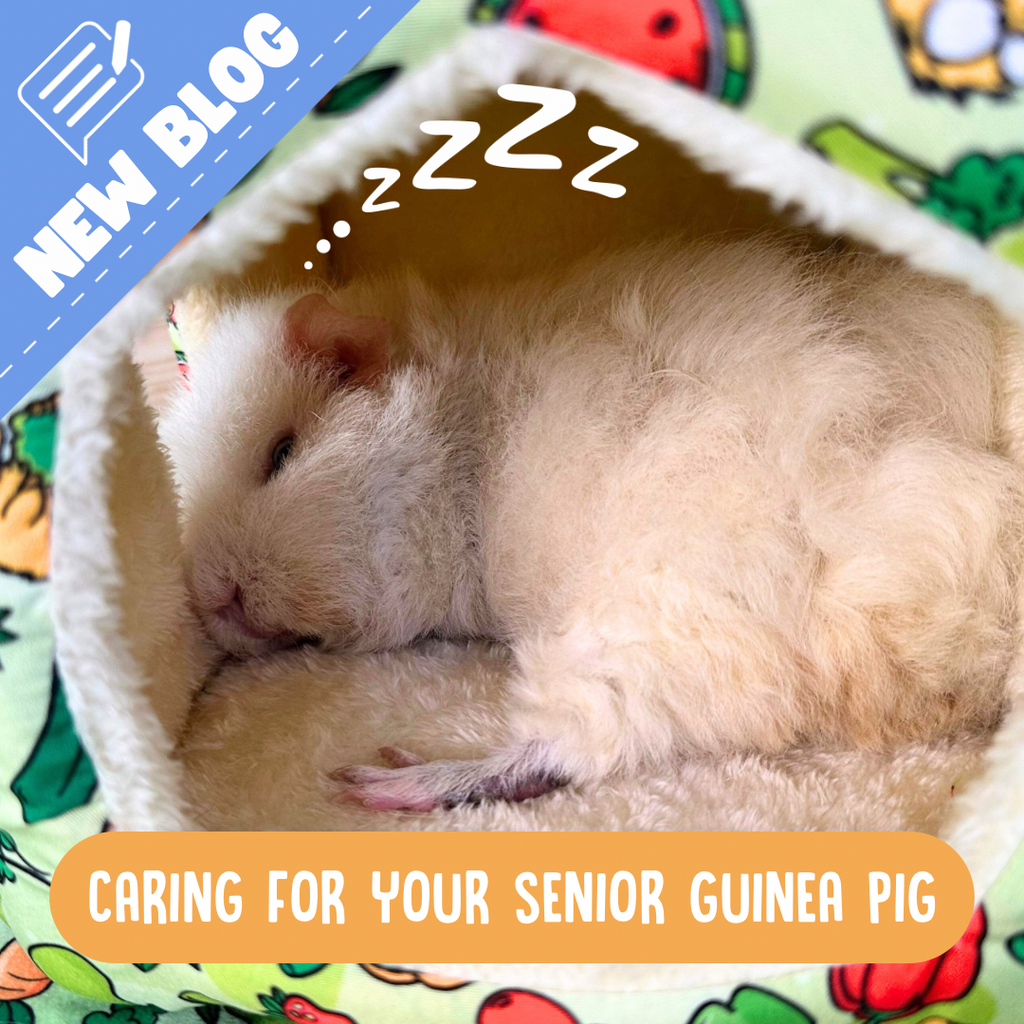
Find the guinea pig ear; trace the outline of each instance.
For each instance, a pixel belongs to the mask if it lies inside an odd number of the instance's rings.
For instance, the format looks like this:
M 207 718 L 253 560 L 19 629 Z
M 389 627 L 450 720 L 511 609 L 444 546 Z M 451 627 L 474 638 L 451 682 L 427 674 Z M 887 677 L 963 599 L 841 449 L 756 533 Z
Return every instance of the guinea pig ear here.
M 349 384 L 371 384 L 387 370 L 390 326 L 384 318 L 356 316 L 335 308 L 321 294 L 311 294 L 303 297 L 289 307 L 284 316 L 284 341 L 287 352 L 297 359 L 314 359 L 326 362 Z

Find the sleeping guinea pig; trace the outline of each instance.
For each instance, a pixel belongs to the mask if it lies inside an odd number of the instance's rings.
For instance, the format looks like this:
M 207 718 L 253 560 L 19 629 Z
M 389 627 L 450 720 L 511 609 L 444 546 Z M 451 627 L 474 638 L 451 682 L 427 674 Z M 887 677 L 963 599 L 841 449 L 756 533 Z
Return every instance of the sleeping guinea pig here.
M 775 751 L 800 743 L 880 748 L 989 726 L 998 718 L 1018 627 L 1016 595 L 1022 535 L 1022 474 L 1008 430 L 1008 363 L 1020 337 L 981 299 L 880 256 L 805 252 L 757 239 L 695 247 L 651 247 L 595 258 L 558 279 L 437 293 L 411 277 L 358 281 L 335 293 L 253 295 L 220 311 L 195 355 L 190 382 L 161 426 L 180 490 L 191 593 L 210 637 L 227 652 L 248 657 L 307 638 L 347 653 L 397 648 L 425 636 L 490 638 L 510 645 L 515 663 L 508 742 L 481 760 L 424 762 L 413 753 L 384 748 L 385 766 L 350 766 L 335 773 L 340 795 L 375 808 L 419 810 L 485 798 L 524 799 L 561 785 L 659 765 L 688 752 Z

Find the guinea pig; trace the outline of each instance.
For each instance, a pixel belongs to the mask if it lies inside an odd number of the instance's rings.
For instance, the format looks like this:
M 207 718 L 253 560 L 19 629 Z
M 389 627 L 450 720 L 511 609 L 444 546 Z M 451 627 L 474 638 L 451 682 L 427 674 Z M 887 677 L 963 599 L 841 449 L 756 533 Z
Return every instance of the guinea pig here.
M 1017 640 L 1024 477 L 1010 429 L 1009 359 L 1021 338 L 984 300 L 887 258 L 842 249 L 816 253 L 759 238 L 694 246 L 664 245 L 599 255 L 550 279 L 433 291 L 410 275 L 356 281 L 334 292 L 252 294 L 218 311 L 195 354 L 189 382 L 160 426 L 178 478 L 191 596 L 210 636 L 224 651 L 246 658 L 306 639 L 345 653 L 399 648 L 425 636 L 487 639 L 508 644 L 514 659 L 508 742 L 479 760 L 424 761 L 414 754 L 386 747 L 383 766 L 346 766 L 334 774 L 340 796 L 373 808 L 419 810 L 483 799 L 525 799 L 559 786 L 670 764 L 689 753 L 776 752 L 801 743 L 875 749 L 990 727 L 1002 712 L 1007 671 Z

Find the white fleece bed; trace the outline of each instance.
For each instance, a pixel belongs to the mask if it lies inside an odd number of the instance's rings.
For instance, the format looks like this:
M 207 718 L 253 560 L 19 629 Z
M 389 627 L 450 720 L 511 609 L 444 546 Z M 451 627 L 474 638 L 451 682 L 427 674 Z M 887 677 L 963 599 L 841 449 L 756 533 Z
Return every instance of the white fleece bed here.
M 471 756 L 502 737 L 501 685 L 509 666 L 500 650 L 439 644 L 356 659 L 302 649 L 216 672 L 186 600 L 169 476 L 130 356 L 133 342 L 175 297 L 212 275 L 239 274 L 246 266 L 273 270 L 291 229 L 309 220 L 308 208 L 350 190 L 384 153 L 416 154 L 419 122 L 441 107 L 454 113 L 517 77 L 591 93 L 611 110 L 659 135 L 665 153 L 681 150 L 739 186 L 794 204 L 801 219 L 905 257 L 922 270 L 956 275 L 1024 323 L 1024 294 L 1019 273 L 978 247 L 706 100 L 557 44 L 498 32 L 474 40 L 404 81 L 238 204 L 131 293 L 68 359 L 58 459 L 61 468 L 53 536 L 55 618 L 69 704 L 93 760 L 112 820 L 125 829 L 315 829 L 918 830 L 940 835 L 967 861 L 979 895 L 995 880 L 1024 836 L 1024 805 L 1016 795 L 1024 768 L 1024 709 L 1017 697 L 995 735 L 927 748 L 910 745 L 894 757 L 865 753 L 793 750 L 786 757 L 682 761 L 671 775 L 616 780 L 588 789 L 557 791 L 539 800 L 409 814 L 373 812 L 337 801 L 325 774 L 348 763 L 376 763 L 380 746 L 400 746 L 426 757 Z M 730 969 L 631 966 L 612 973 L 590 964 L 572 982 L 597 988 L 628 983 L 648 988 L 731 977 Z M 512 977 L 511 969 L 480 965 L 440 965 L 450 973 L 483 978 Z M 519 968 L 516 981 L 567 980 L 565 968 Z M 1019 660 L 1010 695 L 1021 693 Z M 311 249 L 319 229 L 313 226 L 302 243 Z M 781 969 L 744 967 L 741 976 Z

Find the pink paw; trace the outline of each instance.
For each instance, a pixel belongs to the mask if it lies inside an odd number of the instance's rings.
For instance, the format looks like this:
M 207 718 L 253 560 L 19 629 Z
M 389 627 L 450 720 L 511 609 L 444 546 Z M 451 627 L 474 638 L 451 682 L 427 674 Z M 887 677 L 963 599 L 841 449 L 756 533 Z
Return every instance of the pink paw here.
M 339 797 L 342 801 L 361 804 L 369 809 L 379 811 L 404 811 L 427 812 L 438 806 L 439 801 L 426 787 L 417 780 L 416 763 L 385 767 L 353 765 L 344 767 L 330 774 L 330 779 L 339 784 Z
M 427 812 L 439 807 L 450 808 L 466 803 L 473 804 L 486 800 L 517 802 L 540 796 L 565 784 L 565 780 L 551 770 L 507 752 L 479 760 L 447 760 L 426 762 L 415 755 L 394 747 L 383 747 L 379 752 L 387 767 L 348 765 L 330 774 L 330 779 L 339 785 L 339 798 L 344 801 L 358 803 L 372 810 Z

